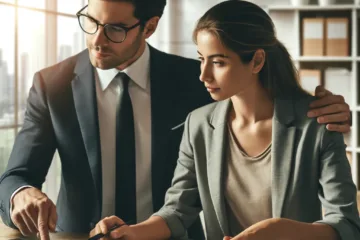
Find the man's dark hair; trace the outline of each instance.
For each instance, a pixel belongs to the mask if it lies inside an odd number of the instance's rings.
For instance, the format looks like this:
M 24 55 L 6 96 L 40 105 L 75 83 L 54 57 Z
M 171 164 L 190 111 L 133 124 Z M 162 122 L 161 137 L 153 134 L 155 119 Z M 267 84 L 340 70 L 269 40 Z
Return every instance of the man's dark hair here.
M 134 15 L 134 16 L 140 20 L 144 23 L 153 17 L 157 16 L 160 18 L 162 17 L 164 9 L 166 5 L 166 0 L 123 0 L 133 4 L 135 8 Z
M 147 21 L 153 17 L 158 16 L 160 19 L 163 14 L 164 9 L 166 5 L 166 0 L 104 0 L 107 1 L 111 1 L 126 2 L 130 3 L 134 5 L 134 16 L 142 22 L 143 26 Z

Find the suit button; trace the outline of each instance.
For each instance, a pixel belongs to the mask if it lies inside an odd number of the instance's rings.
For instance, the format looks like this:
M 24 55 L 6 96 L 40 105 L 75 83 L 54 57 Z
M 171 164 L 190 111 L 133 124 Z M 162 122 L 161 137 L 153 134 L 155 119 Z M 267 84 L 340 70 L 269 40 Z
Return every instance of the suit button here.
M 94 222 L 90 222 L 90 224 L 89 225 L 91 230 L 95 228 L 95 223 Z

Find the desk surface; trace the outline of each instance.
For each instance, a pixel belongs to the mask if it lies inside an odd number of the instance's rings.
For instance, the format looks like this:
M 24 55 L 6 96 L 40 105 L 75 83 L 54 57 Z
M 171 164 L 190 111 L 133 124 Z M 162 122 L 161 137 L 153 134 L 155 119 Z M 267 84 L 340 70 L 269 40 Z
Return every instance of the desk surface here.
M 0 240 L 18 240 L 25 239 L 27 238 L 23 238 L 19 231 L 10 228 L 4 225 L 0 218 Z M 54 240 L 84 240 L 88 239 L 88 236 L 86 235 L 65 234 L 63 234 L 65 233 L 54 233 L 56 234 L 51 234 L 51 239 Z M 358 193 L 358 202 L 359 214 L 360 212 L 360 190 Z
M 27 239 L 29 240 L 33 238 L 24 238 L 19 232 L 19 231 L 12 229 L 4 225 L 0 218 L 0 240 L 23 240 Z M 89 235 L 64 234 L 66 233 L 52 233 L 50 237 L 51 240 L 87 240 Z

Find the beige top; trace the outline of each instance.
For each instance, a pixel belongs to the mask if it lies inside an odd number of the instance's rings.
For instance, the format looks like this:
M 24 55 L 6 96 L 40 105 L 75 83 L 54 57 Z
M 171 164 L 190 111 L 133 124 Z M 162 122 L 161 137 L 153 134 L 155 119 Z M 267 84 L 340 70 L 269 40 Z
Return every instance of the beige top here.
M 271 191 L 271 143 L 269 146 L 263 153 L 255 157 L 250 157 L 238 146 L 237 141 L 229 126 L 229 145 L 226 170 L 225 175 L 225 197 L 227 204 L 227 217 L 228 215 L 230 229 L 232 234 L 235 235 L 253 224 L 265 219 L 272 218 Z

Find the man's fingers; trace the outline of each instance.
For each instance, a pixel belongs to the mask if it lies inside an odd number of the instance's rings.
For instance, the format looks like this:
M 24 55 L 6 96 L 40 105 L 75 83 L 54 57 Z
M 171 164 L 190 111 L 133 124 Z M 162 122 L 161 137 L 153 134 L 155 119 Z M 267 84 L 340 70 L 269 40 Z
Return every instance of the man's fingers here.
M 38 224 L 38 228 L 41 240 L 50 240 L 49 235 L 48 223 L 49 211 L 49 207 L 48 200 L 44 201 L 41 201 L 39 204 L 39 209 Z
M 18 228 L 22 235 L 26 236 L 30 236 L 30 231 L 27 227 L 20 213 L 15 213 L 14 215 L 13 213 L 12 220 L 13 222 L 17 228 Z
M 345 104 L 345 101 L 343 96 L 339 95 L 327 95 L 310 103 L 310 107 L 313 108 L 317 108 L 322 107 L 327 105 L 336 104 Z
M 342 113 L 331 114 L 323 116 L 317 118 L 318 122 L 319 123 L 324 124 L 326 123 L 347 122 L 349 119 L 351 117 L 349 112 L 340 112 Z
M 33 225 L 34 227 L 35 225 L 36 231 L 37 233 L 38 231 L 37 225 L 38 221 L 38 211 L 33 204 L 29 204 L 29 205 L 25 207 L 25 210 L 27 214 Z
M 50 231 L 55 232 L 56 225 L 57 221 L 57 214 L 55 205 L 51 202 L 50 205 L 49 216 L 48 227 Z
M 324 86 L 318 85 L 315 90 L 315 95 L 316 97 L 320 97 L 320 98 L 325 96 L 332 95 L 333 95 L 333 93 L 323 87 Z
M 327 130 L 332 131 L 334 131 L 344 133 L 348 133 L 350 130 L 350 126 L 347 124 L 344 125 L 340 124 L 327 124 L 326 126 Z
M 21 214 L 22 219 L 28 230 L 30 235 L 36 234 L 37 233 L 37 229 L 36 224 L 35 226 L 31 219 L 31 215 L 28 215 L 24 210 Z
M 309 116 L 307 117 L 318 117 L 323 115 L 332 114 L 336 113 L 347 112 L 350 114 L 349 106 L 346 104 L 333 104 L 324 107 L 310 110 L 307 115 Z

